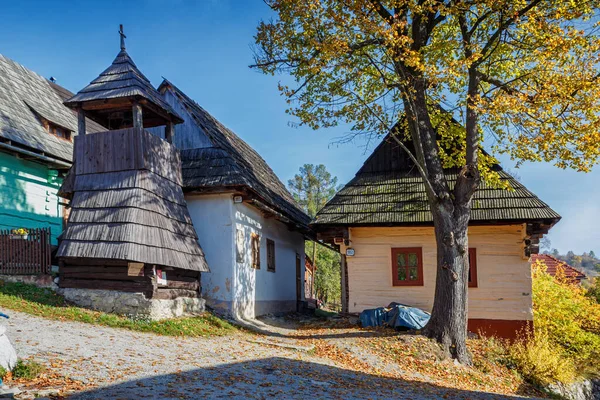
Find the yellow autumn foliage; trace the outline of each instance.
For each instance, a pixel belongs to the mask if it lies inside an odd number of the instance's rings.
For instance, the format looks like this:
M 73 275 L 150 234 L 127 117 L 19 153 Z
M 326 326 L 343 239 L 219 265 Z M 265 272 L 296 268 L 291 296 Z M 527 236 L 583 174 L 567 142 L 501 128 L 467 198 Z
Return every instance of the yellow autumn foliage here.
M 545 385 L 556 382 L 569 383 L 575 381 L 577 377 L 576 369 L 573 360 L 565 356 L 545 334 L 539 334 L 527 341 L 517 342 L 509 348 L 509 353 L 511 360 L 517 367 L 522 376 L 530 382 L 540 385 Z
M 511 358 L 523 376 L 534 383 L 545 384 L 556 382 L 568 383 L 587 376 L 600 374 L 600 305 L 585 294 L 585 290 L 567 279 L 560 269 L 555 277 L 548 274 L 543 263 L 538 262 L 533 265 L 532 276 L 533 280 L 534 334 L 528 332 L 523 336 L 521 341 L 511 346 L 509 352 Z

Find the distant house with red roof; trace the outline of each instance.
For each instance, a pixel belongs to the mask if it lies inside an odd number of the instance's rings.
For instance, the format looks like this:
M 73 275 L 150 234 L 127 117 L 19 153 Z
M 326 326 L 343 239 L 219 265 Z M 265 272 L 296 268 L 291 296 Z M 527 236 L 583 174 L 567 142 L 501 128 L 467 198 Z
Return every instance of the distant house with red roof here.
M 575 268 L 571 266 L 565 262 L 550 255 L 546 254 L 534 254 L 530 256 L 532 265 L 538 261 L 542 262 L 546 265 L 548 273 L 552 276 L 556 276 L 559 269 L 562 269 L 566 278 L 574 281 L 578 283 L 587 278 L 587 276 Z

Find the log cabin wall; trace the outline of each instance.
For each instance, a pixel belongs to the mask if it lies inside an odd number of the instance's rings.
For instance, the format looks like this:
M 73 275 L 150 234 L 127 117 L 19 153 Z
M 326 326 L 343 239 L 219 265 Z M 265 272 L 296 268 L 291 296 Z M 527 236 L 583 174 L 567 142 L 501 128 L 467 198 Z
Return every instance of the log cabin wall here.
M 138 275 L 132 277 L 129 265 L 126 261 L 103 259 L 74 259 L 61 262 L 59 268 L 59 287 L 64 288 L 112 290 L 125 292 L 142 293 L 149 299 L 174 299 L 180 297 L 188 297 L 195 298 L 200 297 L 200 273 L 196 271 L 185 270 L 180 268 L 163 267 L 144 264 Z M 154 273 L 155 268 L 166 272 L 166 284 L 159 284 Z
M 350 245 L 355 251 L 355 255 L 346 257 L 349 289 L 349 312 L 356 313 L 365 309 L 386 306 L 391 302 L 397 302 L 431 311 L 434 296 L 436 275 L 436 251 L 435 236 L 432 227 L 366 227 L 364 228 L 350 228 Z M 477 268 L 477 287 L 469 287 L 469 319 L 528 321 L 532 320 L 532 285 L 530 265 L 523 251 L 524 225 L 501 225 L 497 226 L 469 226 L 469 248 L 476 248 Z M 423 286 L 393 286 L 391 248 L 422 248 Z M 341 252 L 345 253 L 346 247 L 342 245 Z
M 159 299 L 174 299 L 180 297 L 188 297 L 193 298 L 200 297 L 201 288 L 200 281 L 200 272 L 196 271 L 187 270 L 179 268 L 166 268 L 161 269 L 166 273 L 167 281 L 166 285 L 157 285 L 154 289 L 152 298 Z

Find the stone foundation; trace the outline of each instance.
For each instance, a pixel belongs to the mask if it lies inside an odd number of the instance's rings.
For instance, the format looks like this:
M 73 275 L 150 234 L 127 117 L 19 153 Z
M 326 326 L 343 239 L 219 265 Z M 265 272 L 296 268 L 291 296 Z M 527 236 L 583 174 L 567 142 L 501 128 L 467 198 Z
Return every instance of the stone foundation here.
M 109 290 L 82 289 L 67 288 L 57 290 L 68 301 L 82 307 L 104 312 L 150 319 L 157 320 L 186 316 L 197 315 L 205 311 L 205 300 L 201 298 L 197 298 L 181 297 L 173 300 L 155 299 L 147 299 L 143 293 L 133 293 Z
M 41 274 L 39 275 L 0 275 L 0 281 L 20 283 L 30 284 L 39 287 L 56 289 L 56 286 L 53 281 L 53 276 L 46 274 Z

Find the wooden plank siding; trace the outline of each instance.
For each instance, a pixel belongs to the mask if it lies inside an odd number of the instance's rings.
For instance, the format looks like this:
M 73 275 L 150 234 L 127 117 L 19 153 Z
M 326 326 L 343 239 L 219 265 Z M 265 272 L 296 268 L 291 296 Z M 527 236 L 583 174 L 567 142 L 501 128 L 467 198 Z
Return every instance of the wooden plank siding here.
M 350 228 L 350 247 L 354 248 L 355 255 L 347 258 L 349 297 L 348 302 L 349 312 L 359 312 L 365 309 L 385 306 L 393 301 L 432 311 L 436 273 L 436 248 L 433 227 L 366 227 L 364 228 Z M 469 247 L 476 248 L 478 287 L 469 287 L 469 319 L 532 320 L 531 274 L 528 260 L 524 256 L 523 247 L 525 225 L 502 225 L 500 226 L 473 226 L 469 228 Z M 396 287 L 392 286 L 391 249 L 397 247 L 422 247 L 424 286 L 414 286 Z M 346 252 L 343 245 L 342 253 Z
M 62 179 L 51 176 L 50 168 L 43 164 L 22 159 L 11 154 L 0 152 L 0 230 L 21 228 L 32 229 L 44 228 L 50 229 L 52 234 L 51 245 L 58 245 L 57 237 L 62 232 L 63 216 L 63 207 L 57 193 Z
M 0 230 L 0 274 L 15 275 L 28 275 L 49 274 L 51 266 L 51 252 L 50 237 L 51 233 L 49 229 L 30 229 L 26 239 L 12 234 L 11 230 Z
M 75 166 L 76 176 L 134 170 L 148 170 L 179 185 L 182 183 L 181 168 L 172 168 L 181 164 L 179 152 L 174 150 L 168 143 L 140 128 L 129 128 L 92 134 L 75 138 L 75 153 L 78 157 Z

